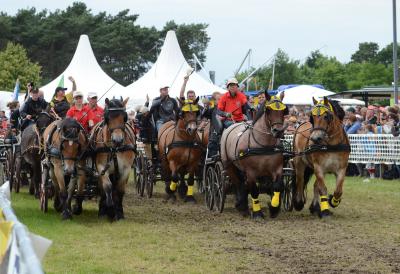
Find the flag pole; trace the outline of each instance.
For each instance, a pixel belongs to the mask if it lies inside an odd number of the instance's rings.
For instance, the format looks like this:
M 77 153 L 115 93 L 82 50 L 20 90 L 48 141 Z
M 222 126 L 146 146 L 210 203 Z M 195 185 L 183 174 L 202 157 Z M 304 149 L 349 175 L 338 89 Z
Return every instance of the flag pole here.
M 273 90 L 274 86 L 274 82 L 275 68 L 276 59 L 276 55 L 274 55 L 273 66 L 272 75 L 271 90 Z

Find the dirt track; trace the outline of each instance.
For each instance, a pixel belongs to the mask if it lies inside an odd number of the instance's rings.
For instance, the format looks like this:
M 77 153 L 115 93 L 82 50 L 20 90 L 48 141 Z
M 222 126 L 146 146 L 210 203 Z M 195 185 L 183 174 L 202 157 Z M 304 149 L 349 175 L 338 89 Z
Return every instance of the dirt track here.
M 334 216 L 323 220 L 309 214 L 308 207 L 301 212 L 284 212 L 278 218 L 273 220 L 268 217 L 262 221 L 254 221 L 247 218 L 240 217 L 233 207 L 233 197 L 228 197 L 227 207 L 223 214 L 209 212 L 204 205 L 201 197 L 197 196 L 199 200 L 197 205 L 188 205 L 179 200 L 174 204 L 165 204 L 161 198 L 161 189 L 155 198 L 149 201 L 142 199 L 138 200 L 134 195 L 130 194 L 134 204 L 128 214 L 128 218 L 137 218 L 134 212 L 143 206 L 153 208 L 142 221 L 151 221 L 153 214 L 158 214 L 156 224 L 162 224 L 168 227 L 177 229 L 180 240 L 190 242 L 194 245 L 194 250 L 215 254 L 222 257 L 221 264 L 228 266 L 217 269 L 230 273 L 235 272 L 279 273 L 340 273 L 344 272 L 361 273 L 400 273 L 400 217 L 399 212 L 400 206 L 399 191 L 388 199 L 384 198 L 390 193 L 382 193 L 382 196 L 376 197 L 366 191 L 346 193 L 342 203 L 334 212 Z M 263 194 L 263 212 L 267 213 L 266 205 L 267 199 Z M 159 209 L 163 207 L 163 214 L 159 214 Z M 397 188 L 400 192 L 400 181 Z M 377 204 L 383 201 L 387 204 Z

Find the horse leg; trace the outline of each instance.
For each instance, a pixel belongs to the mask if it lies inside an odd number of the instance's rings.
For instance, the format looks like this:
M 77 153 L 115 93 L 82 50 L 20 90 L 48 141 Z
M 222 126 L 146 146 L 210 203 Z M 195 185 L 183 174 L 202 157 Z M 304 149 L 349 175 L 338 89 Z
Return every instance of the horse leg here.
M 174 161 L 170 161 L 169 163 L 169 167 L 171 171 L 171 180 L 169 184 L 167 180 L 166 182 L 166 186 L 167 200 L 171 199 L 172 201 L 176 201 L 176 197 L 175 194 L 177 187 L 177 183 L 179 180 L 179 175 L 177 172 L 177 167 Z
M 194 180 L 194 176 L 195 168 L 192 168 L 189 170 L 188 185 L 185 199 L 185 203 L 186 202 L 196 203 L 196 201 L 193 195 Z
M 295 157 L 294 162 L 296 177 L 296 184 L 295 193 L 293 199 L 293 203 L 295 210 L 299 211 L 303 209 L 305 204 L 304 197 L 304 185 L 305 187 L 304 180 L 304 175 L 306 167 L 305 165 L 300 158 L 296 158 Z
M 102 190 L 102 195 L 99 204 L 99 211 L 98 216 L 101 217 L 107 215 L 110 220 L 113 220 L 115 216 L 114 201 L 113 203 L 112 192 L 113 186 L 108 171 L 103 172 L 105 169 L 105 165 L 98 160 L 97 161 L 97 165 L 96 165 L 100 175 L 99 178 L 100 189 Z
M 128 182 L 130 170 L 129 166 L 122 166 L 122 168 L 120 168 L 119 172 L 121 175 L 117 185 L 114 191 L 114 196 L 113 194 L 115 204 L 115 208 L 116 212 L 115 220 L 117 220 L 124 219 L 123 202 L 123 198 L 125 194 L 127 182 Z
M 59 186 L 60 207 L 62 211 L 61 215 L 63 220 L 70 219 L 72 218 L 72 215 L 70 211 L 68 211 L 68 205 L 67 203 L 68 195 L 65 183 L 64 177 L 63 168 L 55 166 L 54 172 Z
M 54 208 L 57 212 L 61 212 L 62 208 L 61 202 L 60 199 L 60 194 L 59 196 L 60 190 L 59 185 L 57 179 L 57 178 L 55 175 L 54 168 L 55 170 L 54 166 L 51 165 L 50 170 L 50 177 L 53 183 L 54 191 L 54 200 L 53 204 Z
M 324 173 L 318 165 L 315 169 L 315 174 L 317 179 L 316 181 L 316 185 L 320 199 L 320 212 L 319 217 L 321 218 L 329 216 L 332 214 L 329 209 L 329 205 L 328 201 L 327 190 L 324 180 Z M 314 199 L 315 201 L 315 196 Z
M 245 180 L 244 175 L 241 171 L 234 167 L 232 167 L 232 172 L 228 173 L 232 175 L 232 181 L 236 183 L 235 187 L 236 191 L 236 199 L 235 208 L 242 214 L 240 215 L 246 216 L 249 214 L 248 199 L 248 191 Z
M 333 208 L 337 207 L 340 203 L 341 202 L 341 198 L 343 191 L 344 177 L 345 179 L 346 170 L 345 168 L 341 168 L 336 174 L 336 188 L 333 195 L 329 195 L 329 199 L 328 200 L 331 207 Z
M 271 201 L 269 205 L 270 217 L 275 219 L 278 215 L 280 211 L 280 203 L 281 205 L 280 199 L 280 195 L 284 188 L 283 184 L 282 175 L 281 173 L 276 173 L 278 174 L 274 174 L 273 179 L 272 190 L 273 188 L 273 195 Z M 282 167 L 281 169 L 278 170 L 282 170 Z
M 261 209 L 261 205 L 259 199 L 259 194 L 260 192 L 256 182 L 256 178 L 253 177 L 248 174 L 247 179 L 247 184 L 250 191 L 252 202 L 252 210 L 251 215 L 253 219 L 257 219 L 264 218 L 264 215 Z
M 72 211 L 71 204 L 77 181 L 77 179 L 76 175 L 71 175 L 73 176 L 69 176 L 68 181 L 69 179 L 67 190 L 68 188 L 68 194 L 66 202 L 66 207 L 68 212 L 71 217 L 70 217 L 72 220 Z
M 78 181 L 77 193 L 75 201 L 75 203 L 72 209 L 72 213 L 76 215 L 80 215 L 81 214 L 83 210 L 82 205 L 84 198 L 84 193 L 86 178 L 86 174 L 84 170 L 80 169 L 78 169 L 77 174 L 77 183 Z M 83 161 L 79 164 L 82 166 L 86 165 L 85 164 Z
M 313 198 L 310 205 L 309 210 L 312 215 L 319 215 L 321 211 L 320 204 L 320 197 L 318 185 L 317 178 L 314 183 L 313 190 Z
M 32 179 L 34 187 L 34 192 L 35 198 L 39 198 L 40 196 L 40 190 L 41 172 L 41 163 L 40 159 L 37 159 L 37 161 L 34 161 L 32 168 L 33 174 Z
M 186 185 L 185 178 L 185 174 L 186 173 L 182 172 L 180 174 L 180 181 L 177 189 L 178 191 L 178 193 L 181 199 L 185 199 L 188 190 L 188 186 Z

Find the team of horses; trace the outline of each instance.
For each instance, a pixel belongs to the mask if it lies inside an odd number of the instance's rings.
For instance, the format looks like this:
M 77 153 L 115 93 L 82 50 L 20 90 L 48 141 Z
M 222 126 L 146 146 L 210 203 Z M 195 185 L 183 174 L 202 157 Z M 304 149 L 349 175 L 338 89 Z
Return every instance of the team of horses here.
M 20 165 L 28 165 L 34 187 L 32 191 L 38 197 L 40 180 L 42 175 L 41 165 L 46 165 L 55 190 L 54 207 L 61 215 L 63 219 L 71 219 L 73 214 L 81 214 L 86 177 L 86 169 L 90 166 L 94 168 L 97 175 L 100 193 L 98 217 L 106 216 L 111 220 L 119 220 L 124 218 L 123 199 L 136 154 L 136 138 L 134 129 L 127 119 L 126 105 L 129 98 L 105 100 L 104 120 L 95 126 L 89 137 L 78 121 L 68 118 L 57 120 L 47 113 L 42 113 L 37 117 L 36 122 L 24 130 L 21 139 Z M 282 177 L 284 161 L 282 140 L 286 128 L 285 117 L 288 113 L 288 107 L 283 103 L 284 93 L 279 96 L 271 96 L 266 92 L 266 103 L 259 111 L 254 121 L 237 123 L 224 130 L 220 142 L 220 158 L 224 169 L 236 191 L 236 208 L 243 214 L 251 213 L 252 218 L 264 218 L 260 202 L 258 182 L 266 177 L 271 183 L 271 201 L 268 206 L 271 218 L 276 218 L 280 210 L 283 187 Z M 325 99 L 315 102 L 310 115 L 310 122 L 303 123 L 295 131 L 293 142 L 293 161 L 296 174 L 296 185 L 293 197 L 294 209 L 302 210 L 306 201 L 306 185 L 312 174 L 315 174 L 314 195 L 309 212 L 324 217 L 331 215 L 330 207 L 337 207 L 341 201 L 345 173 L 350 150 L 349 141 L 342 127 L 344 111 L 336 102 Z M 206 154 L 210 122 L 201 127 L 198 120 L 200 107 L 197 100 L 179 100 L 179 109 L 175 121 L 166 122 L 158 131 L 158 149 L 162 177 L 165 182 L 166 200 L 175 202 L 177 190 L 185 202 L 196 202 L 194 195 L 194 176 L 202 173 L 198 164 L 203 162 Z M 333 173 L 336 177 L 336 188 L 333 195 L 328 195 L 324 179 L 326 173 Z M 248 193 L 251 197 L 251 211 L 248 205 Z M 71 205 L 74 196 L 76 204 Z

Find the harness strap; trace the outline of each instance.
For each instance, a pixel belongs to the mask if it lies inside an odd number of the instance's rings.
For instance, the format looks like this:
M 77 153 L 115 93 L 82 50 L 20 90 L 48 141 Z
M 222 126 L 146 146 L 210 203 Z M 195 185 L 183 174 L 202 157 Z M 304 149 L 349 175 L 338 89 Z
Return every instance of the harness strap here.
M 304 154 L 309 154 L 315 152 L 351 152 L 351 146 L 347 144 L 327 145 L 311 144 L 313 145 L 308 146 L 308 148 L 301 153 Z
M 284 151 L 284 149 L 282 145 L 278 145 L 274 146 L 265 146 L 261 148 L 248 148 L 247 150 L 239 152 L 239 155 L 237 156 L 237 160 L 239 160 L 249 156 L 265 155 L 282 154 Z

